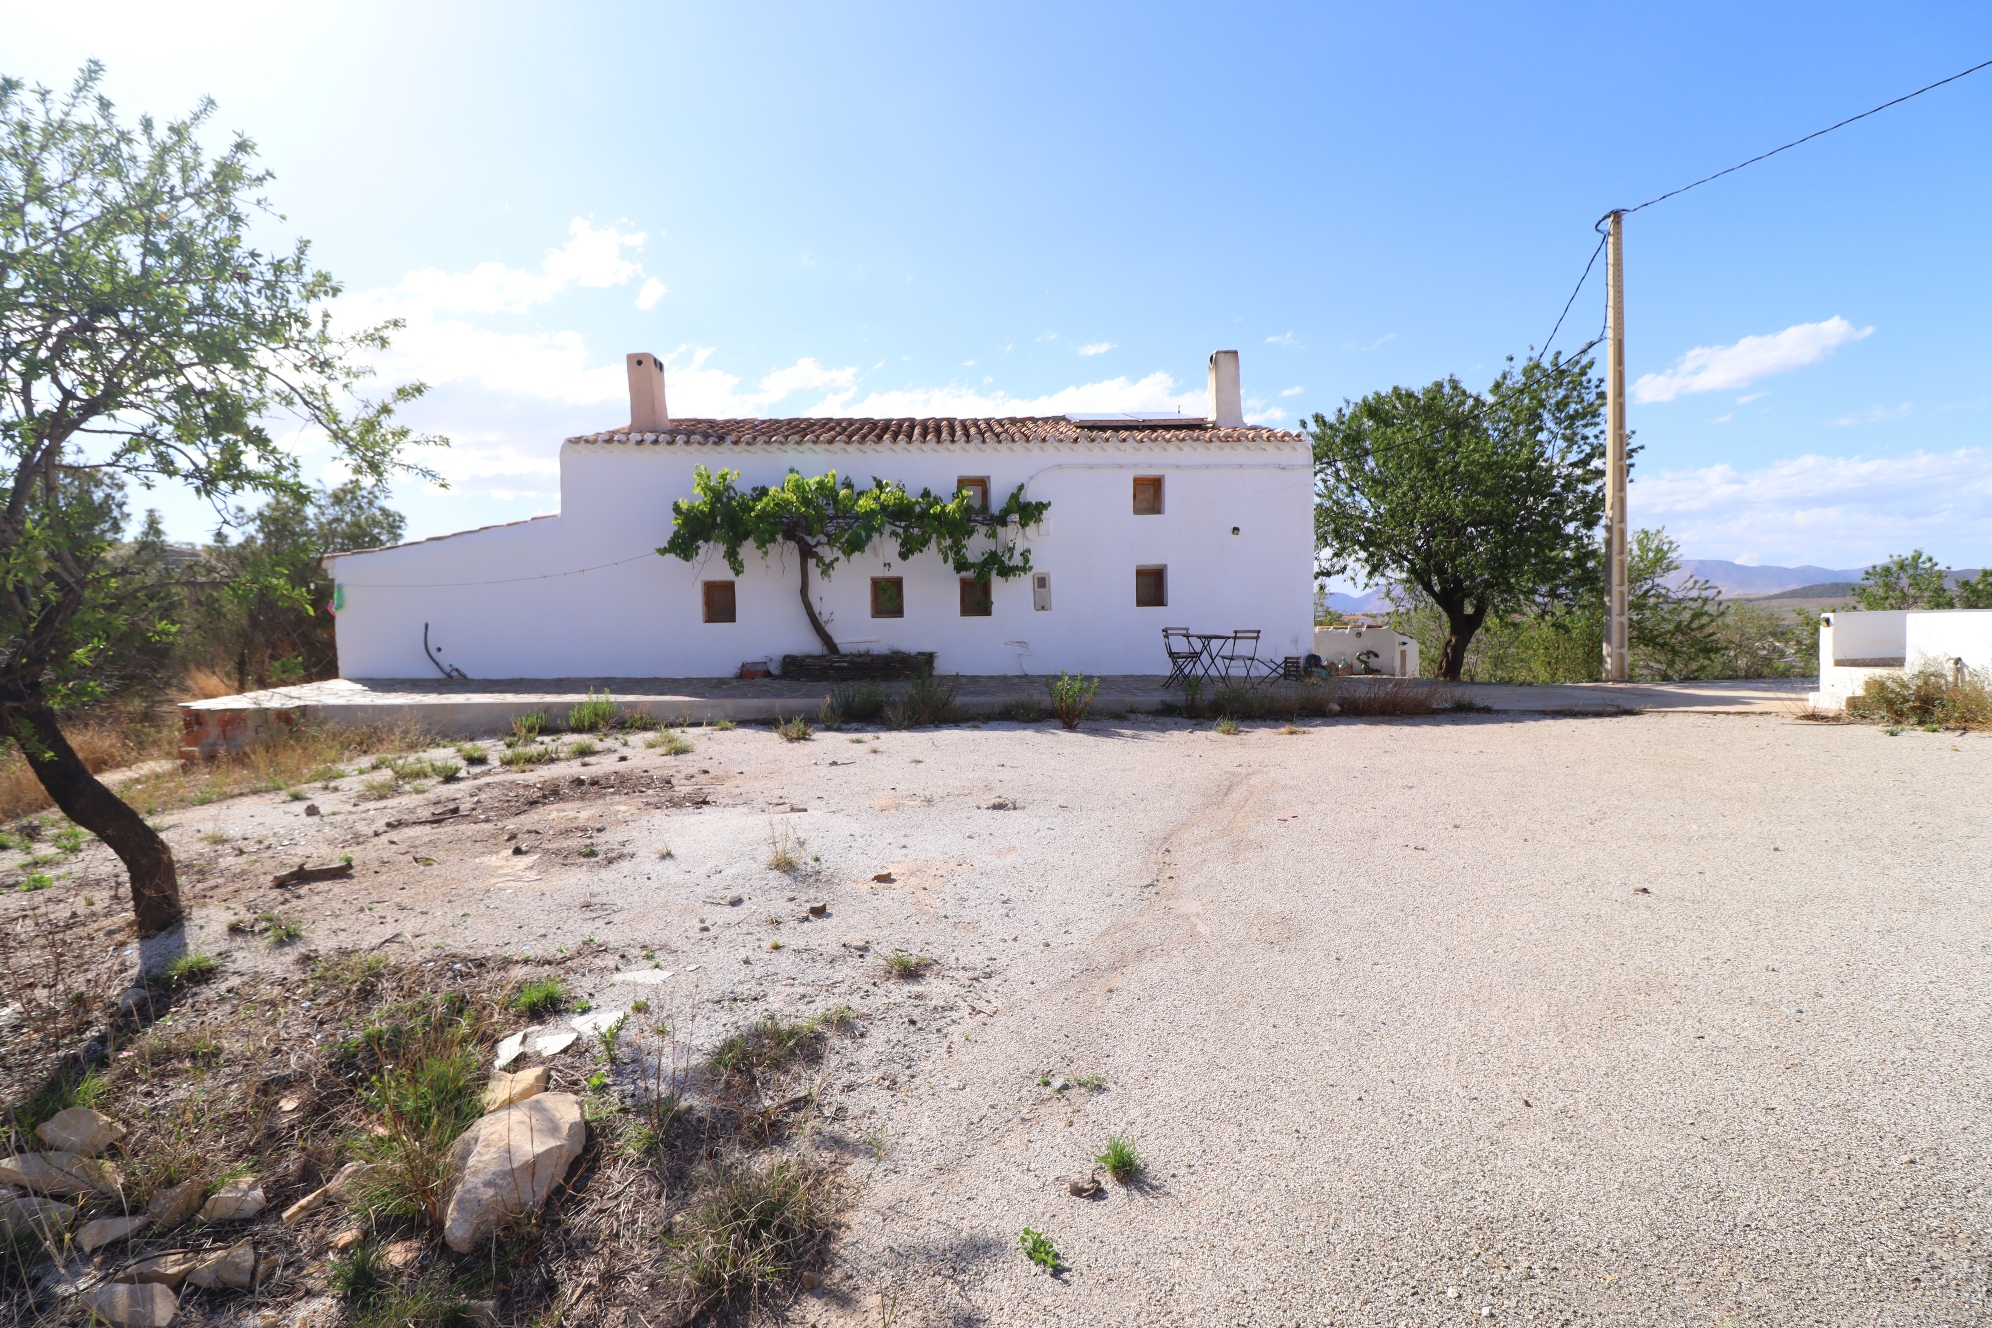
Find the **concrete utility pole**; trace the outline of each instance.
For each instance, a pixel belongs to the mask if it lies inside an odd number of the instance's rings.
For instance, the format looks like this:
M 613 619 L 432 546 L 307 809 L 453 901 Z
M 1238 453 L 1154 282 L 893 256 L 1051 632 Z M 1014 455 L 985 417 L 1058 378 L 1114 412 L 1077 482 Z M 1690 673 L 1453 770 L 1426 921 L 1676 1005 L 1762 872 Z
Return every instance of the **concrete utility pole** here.
M 1603 648 L 1603 675 L 1606 681 L 1625 682 L 1629 675 L 1628 637 L 1629 625 L 1627 486 L 1627 451 L 1624 354 L 1623 212 L 1609 213 L 1607 293 L 1607 421 L 1608 435 L 1606 537 L 1608 591 Z

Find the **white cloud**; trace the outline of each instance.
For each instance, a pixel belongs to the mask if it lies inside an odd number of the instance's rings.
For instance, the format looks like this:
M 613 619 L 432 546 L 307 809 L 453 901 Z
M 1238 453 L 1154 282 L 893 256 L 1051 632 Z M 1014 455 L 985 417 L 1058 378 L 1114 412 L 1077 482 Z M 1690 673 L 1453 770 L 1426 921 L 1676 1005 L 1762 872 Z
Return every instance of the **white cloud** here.
M 1741 405 L 1748 404 L 1769 395 L 1768 391 L 1762 391 L 1739 396 L 1736 400 L 1736 404 Z
M 1633 398 L 1643 403 L 1670 401 L 1687 394 L 1744 387 L 1759 379 L 1818 362 L 1840 345 L 1870 336 L 1874 327 L 1857 329 L 1843 317 L 1836 316 L 1822 322 L 1794 325 L 1774 334 L 1748 336 L 1729 346 L 1696 347 L 1688 351 L 1665 373 L 1644 375 L 1633 384 Z
M 662 297 L 668 293 L 668 288 L 654 277 L 645 281 L 636 298 L 635 305 L 639 310 L 648 310 L 655 306 Z
M 1265 338 L 1265 343 L 1269 345 L 1291 346 L 1295 345 L 1295 334 L 1291 331 L 1277 336 L 1269 336 Z
M 1628 505 L 1636 527 L 1665 526 L 1691 555 L 1751 562 L 1853 567 L 1914 547 L 1958 552 L 1938 555 L 1961 565 L 1977 565 L 1992 534 L 1992 449 L 1970 448 L 1947 453 L 1916 452 L 1880 457 L 1804 455 L 1745 472 L 1728 465 L 1636 475 Z
M 1170 375 L 1158 371 L 1136 381 L 1123 376 L 1027 398 L 955 384 L 935 388 L 913 387 L 871 392 L 862 398 L 829 403 L 805 413 L 857 417 L 894 418 L 928 416 L 1013 416 L 1181 410 L 1185 415 L 1205 416 L 1207 405 L 1202 392 L 1179 390 Z
M 641 264 L 623 257 L 624 249 L 640 251 L 646 237 L 640 232 L 623 233 L 612 227 L 597 229 L 578 216 L 571 221 L 566 245 L 548 252 L 538 272 L 512 268 L 496 261 L 479 264 L 466 272 L 448 273 L 432 267 L 411 272 L 390 293 L 374 292 L 430 312 L 443 311 L 470 313 L 518 312 L 552 300 L 572 286 L 603 288 L 625 284 L 642 274 Z
M 1296 396 L 1306 391 L 1303 386 L 1295 386 L 1282 390 L 1279 395 L 1284 398 Z
M 1105 353 L 1116 348 L 1115 342 L 1101 341 L 1085 344 L 1078 348 L 1078 355 L 1089 357 Z
M 1876 423 L 1906 415 L 1912 411 L 1913 407 L 1911 403 L 1903 403 L 1895 407 L 1876 407 L 1837 418 L 1831 421 L 1833 425 L 1843 427 L 1864 424 Z

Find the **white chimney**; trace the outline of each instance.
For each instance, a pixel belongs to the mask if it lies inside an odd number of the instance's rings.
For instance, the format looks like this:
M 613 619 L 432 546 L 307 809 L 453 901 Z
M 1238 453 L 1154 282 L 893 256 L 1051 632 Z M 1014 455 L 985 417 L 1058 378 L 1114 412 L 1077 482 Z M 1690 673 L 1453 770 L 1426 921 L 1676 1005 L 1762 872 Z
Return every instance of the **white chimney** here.
M 1210 417 L 1215 427 L 1243 427 L 1239 359 L 1237 350 L 1217 350 L 1210 355 L 1209 366 Z
M 658 357 L 650 353 L 630 353 L 626 357 L 631 413 L 629 432 L 659 432 L 668 428 L 669 418 L 666 403 L 664 368 Z M 1234 356 L 1233 382 L 1236 377 Z

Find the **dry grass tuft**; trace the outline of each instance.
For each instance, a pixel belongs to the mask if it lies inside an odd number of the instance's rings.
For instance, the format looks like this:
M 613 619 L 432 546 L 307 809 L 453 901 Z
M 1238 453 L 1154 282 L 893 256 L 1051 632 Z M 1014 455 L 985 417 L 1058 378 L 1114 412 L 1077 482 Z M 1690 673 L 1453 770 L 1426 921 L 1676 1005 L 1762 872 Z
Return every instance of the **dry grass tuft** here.
M 692 1307 L 694 1315 L 723 1300 L 773 1289 L 787 1282 L 819 1258 L 828 1239 L 838 1202 L 834 1171 L 807 1155 L 783 1157 L 768 1163 L 720 1163 L 703 1170 L 695 1177 L 696 1199 L 674 1228 L 669 1274 L 683 1304 Z
M 179 699 L 188 701 L 214 699 L 237 695 L 240 691 L 234 678 L 218 667 L 210 665 L 196 665 L 188 669 L 183 678 Z

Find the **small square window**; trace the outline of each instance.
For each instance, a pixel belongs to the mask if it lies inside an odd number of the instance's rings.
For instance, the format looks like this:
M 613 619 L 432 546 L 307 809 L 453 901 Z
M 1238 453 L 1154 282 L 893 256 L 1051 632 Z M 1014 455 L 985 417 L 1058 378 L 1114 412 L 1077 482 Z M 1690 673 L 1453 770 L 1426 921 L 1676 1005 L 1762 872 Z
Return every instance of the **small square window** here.
M 974 508 L 983 511 L 989 510 L 989 481 L 987 477 L 958 477 L 956 486 L 958 494 L 963 493 L 968 495 Z
M 708 581 L 703 583 L 704 621 L 708 623 L 732 623 L 736 621 L 736 583 L 732 581 Z
M 960 579 L 960 615 L 965 616 L 993 616 L 993 600 L 990 579 L 965 577 Z
M 1166 566 L 1136 568 L 1135 577 L 1135 603 L 1137 607 L 1165 607 L 1167 603 Z
M 1163 478 L 1158 476 L 1150 477 L 1137 477 L 1133 478 L 1132 509 L 1134 515 L 1158 515 L 1163 513 Z
M 903 578 L 876 577 L 871 579 L 871 615 L 875 618 L 904 618 Z

